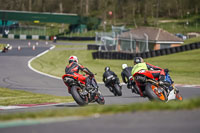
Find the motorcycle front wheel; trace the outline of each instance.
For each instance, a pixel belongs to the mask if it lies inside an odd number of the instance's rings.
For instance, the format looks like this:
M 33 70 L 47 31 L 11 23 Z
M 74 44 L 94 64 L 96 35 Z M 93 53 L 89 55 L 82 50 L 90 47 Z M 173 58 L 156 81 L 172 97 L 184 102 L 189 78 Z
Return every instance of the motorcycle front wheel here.
M 83 106 L 88 104 L 88 102 L 86 102 L 86 98 L 82 96 L 81 95 L 80 93 L 82 89 L 80 87 L 76 86 L 72 86 L 71 90 L 71 94 L 73 98 L 76 102 L 78 105 Z

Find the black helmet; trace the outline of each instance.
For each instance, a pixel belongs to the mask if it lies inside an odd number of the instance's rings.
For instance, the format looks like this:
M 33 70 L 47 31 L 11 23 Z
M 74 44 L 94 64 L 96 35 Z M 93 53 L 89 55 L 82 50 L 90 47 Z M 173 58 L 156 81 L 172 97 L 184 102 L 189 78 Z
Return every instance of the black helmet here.
M 134 60 L 134 64 L 136 64 L 144 62 L 142 57 L 135 57 Z
M 105 66 L 105 71 L 109 71 L 110 69 L 111 68 L 107 66 L 106 68 Z

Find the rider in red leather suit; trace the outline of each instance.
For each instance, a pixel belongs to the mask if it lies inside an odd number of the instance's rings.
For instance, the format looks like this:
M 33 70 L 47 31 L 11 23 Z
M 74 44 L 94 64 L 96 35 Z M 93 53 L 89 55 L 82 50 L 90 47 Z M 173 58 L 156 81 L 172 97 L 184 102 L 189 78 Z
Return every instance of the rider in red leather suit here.
M 70 56 L 69 59 L 69 63 L 66 67 L 65 69 L 65 73 L 72 76 L 74 79 L 78 79 L 79 81 L 87 86 L 88 86 L 90 85 L 90 81 L 89 76 L 84 76 L 81 74 L 79 74 L 79 70 L 83 71 L 84 72 L 92 77 L 94 76 L 92 72 L 90 71 L 85 67 L 79 64 L 78 63 L 78 58 L 75 56 Z

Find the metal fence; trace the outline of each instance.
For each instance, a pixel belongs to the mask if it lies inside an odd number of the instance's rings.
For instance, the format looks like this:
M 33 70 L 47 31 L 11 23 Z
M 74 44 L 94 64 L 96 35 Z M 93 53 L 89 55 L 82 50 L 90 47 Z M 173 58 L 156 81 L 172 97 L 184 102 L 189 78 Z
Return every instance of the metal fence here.
M 128 37 L 120 37 L 119 39 L 119 34 L 115 32 L 96 32 L 96 37 L 95 42 L 96 40 L 96 45 L 100 45 L 99 50 L 102 51 L 117 51 L 132 52 L 136 53 L 149 51 L 148 37 L 145 33 L 143 36 L 138 37 L 137 35 L 130 33 L 126 36 Z
M 40 26 L 18 26 L 16 27 L 9 27 L 5 30 L 9 30 L 9 34 L 22 35 L 43 35 L 43 36 L 47 35 L 47 29 L 44 25 L 44 27 Z

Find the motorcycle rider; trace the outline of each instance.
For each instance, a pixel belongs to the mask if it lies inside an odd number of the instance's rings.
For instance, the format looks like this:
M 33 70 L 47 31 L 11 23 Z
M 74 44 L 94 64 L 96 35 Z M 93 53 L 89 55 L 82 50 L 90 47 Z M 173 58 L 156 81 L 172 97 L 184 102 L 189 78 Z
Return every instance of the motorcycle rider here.
M 126 85 L 127 83 L 127 88 L 130 89 L 131 89 L 131 84 L 133 79 L 131 73 L 133 67 L 128 67 L 127 64 L 122 64 L 122 70 L 121 74 L 122 80 Z
M 70 56 L 68 60 L 69 62 L 70 63 L 66 66 L 65 70 L 65 73 L 68 74 L 72 75 L 72 77 L 78 79 L 81 83 L 85 84 L 83 83 L 86 83 L 86 87 L 89 89 L 91 84 L 89 83 L 91 83 L 91 79 L 89 78 L 94 77 L 94 75 L 90 70 L 83 66 L 78 63 L 78 58 L 75 56 Z M 89 75 L 91 76 L 84 76 L 80 74 L 79 75 L 79 70 L 83 71 L 84 72 Z
M 122 64 L 122 70 L 121 75 L 123 82 L 127 84 L 127 88 L 130 89 L 131 89 L 132 93 L 134 93 L 139 94 L 139 93 L 135 85 L 135 81 L 133 79 L 133 75 L 132 77 L 131 72 L 133 68 L 134 67 L 128 67 L 127 64 Z
M 106 87 L 108 87 L 111 91 L 112 89 L 111 87 L 110 89 L 109 83 L 112 79 L 107 78 L 112 75 L 115 77 L 116 77 L 117 83 L 120 85 L 119 79 L 116 74 L 112 71 L 111 72 L 110 67 L 106 66 L 108 67 L 105 67 L 105 71 L 103 75 L 103 82 L 104 82 Z
M 170 86 L 169 82 L 163 80 L 165 80 L 165 72 L 168 72 L 168 69 L 163 69 L 159 67 L 153 65 L 145 62 L 144 61 L 142 57 L 135 57 L 134 60 L 134 66 L 131 73 L 133 75 L 137 72 L 142 69 L 147 70 L 151 70 L 149 71 L 155 78 L 159 78 L 159 84 L 161 85 L 166 84 L 164 85 Z

